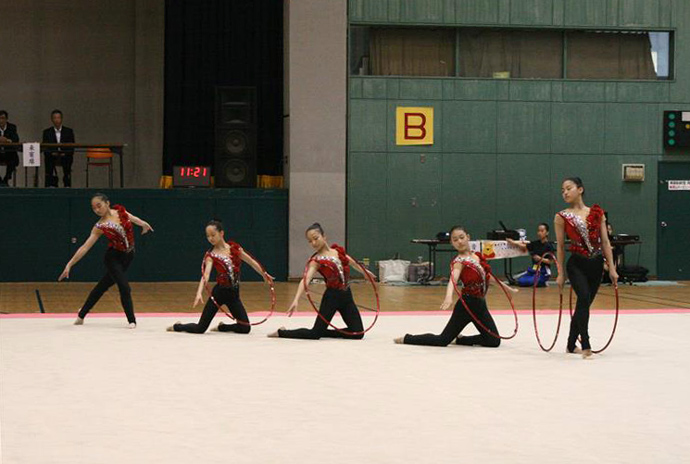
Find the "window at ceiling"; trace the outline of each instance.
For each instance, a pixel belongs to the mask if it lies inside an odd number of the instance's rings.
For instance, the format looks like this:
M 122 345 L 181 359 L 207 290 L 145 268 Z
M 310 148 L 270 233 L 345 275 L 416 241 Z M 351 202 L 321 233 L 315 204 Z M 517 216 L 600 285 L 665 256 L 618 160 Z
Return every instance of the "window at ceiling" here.
M 663 80 L 672 78 L 673 60 L 673 33 L 666 31 L 621 31 L 488 28 L 351 26 L 349 66 L 351 75 L 492 78 L 554 79 L 635 80 Z

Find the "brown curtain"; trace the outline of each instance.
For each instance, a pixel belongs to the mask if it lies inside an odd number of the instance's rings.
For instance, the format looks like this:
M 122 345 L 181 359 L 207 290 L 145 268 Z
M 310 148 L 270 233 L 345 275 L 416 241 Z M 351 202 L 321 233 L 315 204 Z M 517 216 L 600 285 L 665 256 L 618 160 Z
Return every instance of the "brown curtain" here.
M 648 34 L 580 32 L 572 32 L 568 34 L 567 59 L 567 78 L 574 79 L 650 79 L 654 80 L 657 78 L 654 68 L 651 52 L 651 44 Z
M 370 51 L 371 55 L 371 74 L 376 75 L 428 76 L 451 76 L 455 74 L 454 66 L 455 58 L 454 54 L 455 36 L 454 30 L 414 29 L 394 29 L 376 28 L 371 31 Z
M 460 30 L 460 68 L 459 75 L 463 77 L 493 77 L 494 73 L 502 73 L 509 72 L 511 78 L 538 78 L 553 79 L 562 78 L 562 57 L 563 37 L 561 32 L 553 31 L 474 29 Z

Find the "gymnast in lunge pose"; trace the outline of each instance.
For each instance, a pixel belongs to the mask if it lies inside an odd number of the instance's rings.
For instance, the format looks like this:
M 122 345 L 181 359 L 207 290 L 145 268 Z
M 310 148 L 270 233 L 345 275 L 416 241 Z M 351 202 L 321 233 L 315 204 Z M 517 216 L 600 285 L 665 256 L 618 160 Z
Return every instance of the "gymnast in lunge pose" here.
M 96 193 L 91 200 L 91 207 L 95 214 L 100 218 L 93 228 L 89 237 L 68 262 L 58 280 L 69 278 L 70 270 L 92 247 L 101 236 L 105 235 L 109 242 L 105 257 L 106 273 L 93 289 L 78 314 L 75 325 L 83 325 L 85 317 L 102 296 L 113 284 L 117 285 L 122 305 L 129 323 L 129 328 L 136 328 L 136 322 L 130 288 L 126 273 L 134 257 L 134 239 L 133 224 L 142 227 L 142 235 L 154 230 L 150 224 L 127 211 L 124 206 L 118 205 L 110 206 L 110 202 L 107 196 L 101 193 Z
M 209 281 L 212 268 L 216 270 L 216 284 L 211 292 L 198 322 L 185 324 L 178 322 L 167 328 L 168 331 L 202 334 L 206 331 L 217 312 L 225 304 L 237 323 L 227 324 L 220 322 L 215 331 L 248 334 L 251 328 L 248 316 L 240 298 L 239 290 L 241 261 L 245 262 L 261 275 L 267 284 L 272 285 L 273 279 L 269 274 L 265 272 L 259 263 L 252 257 L 237 243 L 225 240 L 225 235 L 222 223 L 216 220 L 212 220 L 207 225 L 205 230 L 207 239 L 213 248 L 205 254 L 202 269 L 202 275 L 194 302 L 194 307 L 203 302 L 203 292 Z
M 496 347 L 500 346 L 500 338 L 487 332 L 481 325 L 496 335 L 497 329 L 494 321 L 488 310 L 485 299 L 485 295 L 488 290 L 491 268 L 481 254 L 472 252 L 469 244 L 470 236 L 463 226 L 454 226 L 450 231 L 450 240 L 453 247 L 459 252 L 452 262 L 452 270 L 444 301 L 441 305 L 441 310 L 448 310 L 453 304 L 454 282 L 462 281 L 461 295 L 454 307 L 451 317 L 443 331 L 438 335 L 429 333 L 417 335 L 410 334 L 394 339 L 395 343 L 402 344 L 437 346 L 447 346 L 455 339 L 457 345 L 473 346 Z M 480 333 L 473 336 L 461 336 L 461 332 L 471 321 Z M 466 305 L 482 324 L 477 324 L 464 306 Z
M 557 238 L 557 257 L 559 270 L 566 269 L 571 285 L 577 296 L 576 308 L 571 322 L 567 346 L 567 353 L 581 353 L 584 359 L 593 355 L 588 330 L 590 307 L 598 291 L 602 278 L 605 258 L 609 266 L 609 275 L 613 286 L 617 285 L 618 276 L 607 231 L 606 220 L 602 208 L 595 204 L 590 208 L 585 205 L 583 199 L 585 189 L 579 176 L 566 179 L 562 184 L 562 197 L 570 207 L 557 213 L 554 220 Z M 564 268 L 565 244 L 566 234 L 571 242 L 570 249 L 571 255 Z M 566 277 L 563 272 L 558 274 L 557 281 L 559 288 L 562 292 Z M 576 347 L 576 343 L 579 336 L 582 349 Z
M 360 339 L 364 338 L 364 329 L 360 313 L 354 301 L 349 284 L 351 264 L 355 264 L 353 268 L 365 276 L 369 272 L 347 254 L 344 248 L 335 244 L 329 245 L 323 229 L 320 224 L 315 223 L 306 230 L 306 239 L 315 251 L 309 261 L 305 275 L 301 281 L 293 301 L 287 311 L 287 315 L 291 316 L 298 305 L 299 299 L 305 291 L 305 286 L 309 285 L 315 273 L 319 272 L 325 280 L 327 288 L 322 298 L 317 317 L 312 328 L 303 328 L 291 330 L 282 327 L 268 336 L 273 337 L 316 340 L 325 337 L 331 338 Z M 340 313 L 347 327 L 346 331 L 329 329 L 329 324 L 336 312 Z

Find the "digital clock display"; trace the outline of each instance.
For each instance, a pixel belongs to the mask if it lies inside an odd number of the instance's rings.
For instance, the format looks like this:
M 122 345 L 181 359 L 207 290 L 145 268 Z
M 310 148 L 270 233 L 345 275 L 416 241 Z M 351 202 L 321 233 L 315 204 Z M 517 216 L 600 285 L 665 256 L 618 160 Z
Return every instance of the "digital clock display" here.
M 173 187 L 210 187 L 210 166 L 173 166 Z

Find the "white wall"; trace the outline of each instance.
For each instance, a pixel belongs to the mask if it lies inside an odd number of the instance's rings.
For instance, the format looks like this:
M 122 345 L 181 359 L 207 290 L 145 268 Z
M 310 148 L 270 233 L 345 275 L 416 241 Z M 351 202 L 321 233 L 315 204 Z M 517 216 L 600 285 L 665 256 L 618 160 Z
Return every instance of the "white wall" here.
M 287 106 L 286 113 L 290 115 L 286 133 L 287 174 L 289 181 L 289 276 L 301 277 L 306 260 L 312 252 L 304 238 L 305 229 L 315 221 L 322 224 L 330 241 L 344 245 L 345 238 L 346 192 L 347 46 L 347 0 L 285 0 L 287 53 L 285 58 Z

